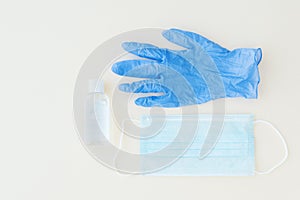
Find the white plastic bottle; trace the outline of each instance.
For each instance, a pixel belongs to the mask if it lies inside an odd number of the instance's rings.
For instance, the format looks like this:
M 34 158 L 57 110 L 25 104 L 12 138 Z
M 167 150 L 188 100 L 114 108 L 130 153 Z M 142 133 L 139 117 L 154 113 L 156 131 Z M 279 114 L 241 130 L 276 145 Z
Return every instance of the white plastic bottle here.
M 109 131 L 110 123 L 109 100 L 108 96 L 104 92 L 104 86 L 103 81 L 93 80 L 89 80 L 89 91 L 88 95 L 86 99 L 85 110 L 85 134 L 84 139 L 85 143 L 90 145 L 93 144 L 104 144 L 105 141 L 110 139 Z

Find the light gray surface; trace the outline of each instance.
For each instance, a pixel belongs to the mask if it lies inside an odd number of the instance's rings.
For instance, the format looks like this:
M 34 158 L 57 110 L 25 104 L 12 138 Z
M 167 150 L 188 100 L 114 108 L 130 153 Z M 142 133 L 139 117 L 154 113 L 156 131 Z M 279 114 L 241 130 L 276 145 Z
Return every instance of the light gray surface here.
M 216 1 L 193 1 L 155 0 L 143 2 L 137 0 L 127 1 L 57 1 L 19 0 L 0 2 L 0 83 L 1 95 L 0 116 L 1 122 L 0 131 L 1 135 L 0 146 L 0 199 L 73 199 L 195 199 L 210 199 L 237 200 L 270 199 L 275 200 L 300 198 L 299 186 L 300 152 L 299 114 L 300 108 L 299 82 L 300 72 L 299 51 L 300 39 L 299 18 L 299 1 L 294 0 L 282 1 L 252 0 L 242 1 L 238 0 Z M 195 31 L 208 37 L 228 48 L 243 47 L 261 47 L 263 51 L 263 59 L 260 66 L 261 80 L 258 100 L 243 101 L 239 99 L 226 100 L 226 109 L 228 113 L 254 113 L 257 118 L 269 120 L 281 130 L 288 143 L 290 154 L 287 162 L 272 174 L 250 177 L 131 177 L 121 176 L 97 163 L 81 146 L 73 125 L 72 106 L 72 96 L 74 83 L 81 65 L 89 54 L 95 47 L 115 34 L 142 27 L 176 27 Z M 260 126 L 256 128 L 258 168 L 266 168 L 276 162 L 283 155 L 280 143 L 270 129 Z M 210 104 L 200 107 L 205 112 Z

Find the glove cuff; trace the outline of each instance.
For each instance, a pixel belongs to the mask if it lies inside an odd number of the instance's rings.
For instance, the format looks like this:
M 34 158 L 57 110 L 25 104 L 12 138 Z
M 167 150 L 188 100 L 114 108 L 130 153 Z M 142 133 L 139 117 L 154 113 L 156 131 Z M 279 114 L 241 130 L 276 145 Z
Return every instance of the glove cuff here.
M 224 82 L 228 86 L 225 86 L 226 93 L 226 97 L 243 97 L 249 99 L 256 99 L 258 96 L 258 85 L 260 81 L 258 66 L 262 58 L 262 52 L 261 48 L 257 48 L 259 49 L 239 49 L 240 56 L 242 57 L 244 62 L 240 62 L 239 65 L 240 71 L 236 74 L 236 78 L 233 79 L 229 77 L 225 77 Z M 227 79 L 227 84 L 226 82 Z

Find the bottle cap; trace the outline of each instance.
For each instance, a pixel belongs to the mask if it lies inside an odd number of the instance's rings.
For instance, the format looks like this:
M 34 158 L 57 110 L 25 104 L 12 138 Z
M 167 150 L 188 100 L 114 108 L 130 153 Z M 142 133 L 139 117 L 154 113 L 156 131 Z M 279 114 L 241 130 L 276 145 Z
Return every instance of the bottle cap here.
M 89 80 L 89 93 L 100 93 L 104 94 L 104 84 L 103 80 L 93 79 L 91 80 Z

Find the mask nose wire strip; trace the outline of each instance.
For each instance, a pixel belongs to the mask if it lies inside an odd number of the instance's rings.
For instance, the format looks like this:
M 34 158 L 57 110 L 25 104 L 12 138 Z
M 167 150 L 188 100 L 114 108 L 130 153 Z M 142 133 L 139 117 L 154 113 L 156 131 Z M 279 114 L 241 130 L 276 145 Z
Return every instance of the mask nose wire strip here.
M 285 152 L 285 156 L 283 157 L 281 161 L 280 161 L 272 167 L 270 169 L 262 171 L 255 170 L 255 173 L 260 174 L 268 174 L 272 172 L 274 170 L 280 166 L 285 162 L 288 157 L 288 153 L 289 155 L 287 144 L 281 132 L 276 128 L 275 128 L 273 124 L 267 121 L 263 120 L 255 120 L 254 123 L 262 123 L 271 127 L 275 132 L 278 136 L 282 142 Z

